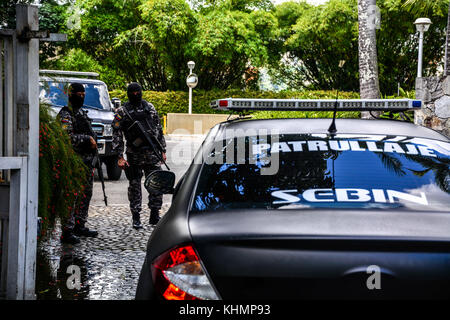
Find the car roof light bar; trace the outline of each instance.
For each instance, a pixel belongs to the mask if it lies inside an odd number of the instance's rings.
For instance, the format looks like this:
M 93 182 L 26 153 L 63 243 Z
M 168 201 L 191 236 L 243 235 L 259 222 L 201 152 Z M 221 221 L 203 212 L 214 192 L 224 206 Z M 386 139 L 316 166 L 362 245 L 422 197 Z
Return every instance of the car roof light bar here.
M 56 70 L 46 70 L 42 69 L 38 72 L 42 75 L 53 75 L 66 76 L 85 77 L 91 77 L 95 78 L 99 77 L 99 74 L 95 72 L 84 72 L 76 71 Z
M 248 111 L 252 110 L 281 111 L 334 111 L 337 103 L 336 111 L 392 111 L 399 112 L 420 109 L 422 105 L 422 100 L 404 99 L 340 99 L 336 100 L 332 99 L 259 99 L 237 98 L 227 98 L 212 101 L 210 105 L 214 109 L 226 111 Z

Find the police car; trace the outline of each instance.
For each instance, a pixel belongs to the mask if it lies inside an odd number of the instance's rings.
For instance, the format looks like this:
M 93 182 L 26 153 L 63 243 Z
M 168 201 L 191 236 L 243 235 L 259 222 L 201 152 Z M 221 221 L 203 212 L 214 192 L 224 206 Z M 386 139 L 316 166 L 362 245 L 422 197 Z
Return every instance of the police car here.
M 189 168 L 173 190 L 164 183 L 171 174 L 167 171 L 154 172 L 147 177 L 145 184 L 148 189 L 174 193 L 172 204 L 151 235 L 136 294 L 137 299 L 195 300 L 200 299 L 273 299 L 348 298 L 365 299 L 450 298 L 450 140 L 433 130 L 406 122 L 389 120 L 335 119 L 277 119 L 257 120 L 237 119 L 221 123 L 211 129 Z M 239 112 L 246 110 L 377 110 L 401 112 L 420 108 L 421 100 L 266 100 L 229 98 L 213 101 L 212 107 Z
M 106 165 L 109 180 L 119 180 L 122 172 L 117 163 L 117 154 L 112 151 L 112 129 L 111 124 L 114 117 L 113 104 L 109 97 L 108 89 L 105 83 L 97 79 L 98 74 L 93 72 L 82 72 L 55 70 L 40 70 L 40 102 L 50 104 L 54 114 L 56 116 L 62 107 L 67 105 L 68 101 L 67 92 L 70 83 L 81 83 L 85 87 L 86 93 L 85 103 L 83 108 L 88 112 L 88 116 L 92 119 L 92 127 L 98 138 L 97 142 L 99 154 L 101 159 Z

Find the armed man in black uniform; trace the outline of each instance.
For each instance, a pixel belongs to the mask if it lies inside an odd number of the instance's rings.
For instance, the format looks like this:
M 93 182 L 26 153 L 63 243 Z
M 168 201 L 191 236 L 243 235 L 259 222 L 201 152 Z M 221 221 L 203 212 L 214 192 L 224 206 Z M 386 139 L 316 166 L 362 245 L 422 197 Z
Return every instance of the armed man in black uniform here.
M 157 111 L 152 104 L 142 99 L 142 88 L 138 83 L 134 82 L 127 87 L 127 93 L 129 101 L 116 111 L 115 118 L 113 121 L 113 137 L 112 148 L 119 154 L 118 166 L 123 169 L 129 181 L 128 194 L 132 216 L 132 224 L 133 228 L 138 229 L 143 228 L 140 219 L 140 215 L 142 208 L 142 196 L 141 183 L 144 172 L 145 176 L 156 170 L 161 170 L 160 162 L 157 151 L 164 161 L 166 160 L 166 145 Z M 150 210 L 150 216 L 149 223 L 153 225 L 157 224 L 159 220 L 159 214 L 162 204 L 162 194 L 153 193 L 149 192 L 148 203 Z M 153 140 L 152 144 L 158 146 L 158 150 L 154 150 L 152 146 L 145 142 L 146 138 L 138 131 L 134 130 L 136 125 L 143 129 L 148 137 Z M 124 135 L 127 142 L 126 147 L 126 160 L 124 157 Z
M 87 182 L 79 206 L 73 209 L 68 220 L 62 229 L 61 241 L 67 243 L 75 244 L 80 242 L 78 236 L 95 237 L 99 232 L 91 230 L 85 226 L 88 216 L 89 204 L 92 196 L 93 182 L 93 162 L 97 145 L 96 140 L 97 138 L 91 127 L 91 119 L 87 116 L 87 112 L 82 109 L 84 102 L 85 94 L 85 90 L 82 84 L 78 83 L 73 83 L 69 86 L 68 99 L 69 101 L 68 106 L 63 107 L 58 114 L 58 118 L 62 123 L 63 127 L 68 133 L 70 137 L 74 151 L 80 155 L 84 163 L 88 167 L 87 178 Z

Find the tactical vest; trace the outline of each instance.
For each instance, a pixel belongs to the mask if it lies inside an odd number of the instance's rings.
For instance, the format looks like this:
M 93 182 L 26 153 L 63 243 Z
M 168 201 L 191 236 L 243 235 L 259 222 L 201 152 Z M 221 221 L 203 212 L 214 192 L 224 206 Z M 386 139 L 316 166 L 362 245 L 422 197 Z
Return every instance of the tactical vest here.
M 137 121 L 142 125 L 144 129 L 152 135 L 155 136 L 156 128 L 152 128 L 151 123 L 152 119 L 152 115 L 151 110 L 148 104 L 143 100 L 139 108 L 131 107 L 130 108 L 131 104 L 127 104 L 123 106 L 126 118 L 123 124 L 123 132 L 125 137 L 127 141 L 127 145 L 130 146 L 130 143 L 138 139 L 145 141 L 144 137 L 140 137 L 136 131 L 129 130 L 133 123 Z M 132 145 L 132 149 L 148 149 L 151 147 L 147 143 L 143 142 L 142 146 L 138 148 Z
M 72 113 L 67 107 L 64 107 L 71 113 L 72 117 L 72 128 L 73 134 L 81 134 L 88 135 L 93 137 L 96 142 L 97 140 L 97 136 L 93 130 L 91 124 L 92 120 L 88 117 L 87 112 L 81 109 L 77 112 Z M 75 152 L 82 154 L 88 154 L 93 153 L 89 143 L 84 146 L 80 148 L 76 148 Z
M 85 134 L 92 136 L 96 141 L 96 135 L 93 131 L 91 124 L 92 120 L 88 117 L 86 112 L 84 110 L 80 109 L 80 111 L 75 114 L 74 113 L 74 118 L 73 127 L 74 133 Z

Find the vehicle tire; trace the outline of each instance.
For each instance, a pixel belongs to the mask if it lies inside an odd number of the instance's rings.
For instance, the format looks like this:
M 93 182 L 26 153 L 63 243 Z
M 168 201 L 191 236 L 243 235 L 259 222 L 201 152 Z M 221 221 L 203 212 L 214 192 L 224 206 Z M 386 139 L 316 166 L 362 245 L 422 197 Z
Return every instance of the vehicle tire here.
M 109 157 L 105 162 L 107 170 L 108 179 L 111 180 L 115 181 L 120 179 L 122 173 L 122 169 L 119 168 L 117 161 L 118 161 L 117 156 L 111 156 L 113 157 Z

